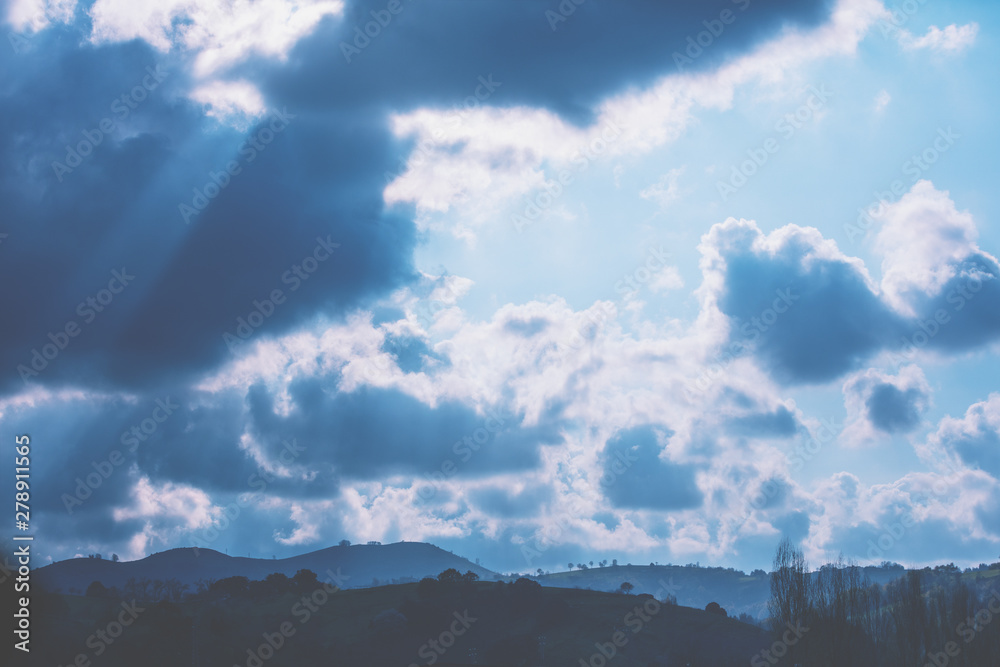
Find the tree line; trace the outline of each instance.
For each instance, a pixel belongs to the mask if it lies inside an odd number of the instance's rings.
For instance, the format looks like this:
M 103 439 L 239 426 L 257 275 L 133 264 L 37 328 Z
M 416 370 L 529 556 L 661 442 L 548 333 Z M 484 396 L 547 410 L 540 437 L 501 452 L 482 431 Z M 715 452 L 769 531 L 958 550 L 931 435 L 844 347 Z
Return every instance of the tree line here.
M 751 665 L 797 664 L 819 667 L 853 664 L 886 667 L 985 667 L 995 665 L 1000 652 L 1000 576 L 983 576 L 978 572 L 962 573 L 954 564 L 907 571 L 905 575 L 884 585 L 872 583 L 859 566 L 841 559 L 810 573 L 802 552 L 785 539 L 777 549 L 770 578 L 771 596 L 768 607 L 775 642 Z

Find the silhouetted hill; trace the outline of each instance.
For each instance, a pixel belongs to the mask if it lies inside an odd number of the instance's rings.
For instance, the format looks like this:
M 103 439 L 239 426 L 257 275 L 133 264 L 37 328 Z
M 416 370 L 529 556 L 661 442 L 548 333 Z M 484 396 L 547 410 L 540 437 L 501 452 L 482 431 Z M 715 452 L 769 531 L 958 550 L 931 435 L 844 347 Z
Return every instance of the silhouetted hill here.
M 141 665 L 266 665 L 270 667 L 397 667 L 410 664 L 443 664 L 506 667 L 529 665 L 565 666 L 605 664 L 626 667 L 690 665 L 694 667 L 742 667 L 772 640 L 759 628 L 701 610 L 656 603 L 646 597 L 570 589 L 546 588 L 523 580 L 517 583 L 486 582 L 428 587 L 415 583 L 334 592 L 322 597 L 310 596 L 315 604 L 306 608 L 302 590 L 266 597 L 197 597 L 174 603 L 143 604 L 135 623 L 101 655 L 100 664 L 106 667 Z M 38 644 L 38 664 L 70 664 L 96 627 L 104 627 L 123 608 L 117 599 L 61 595 L 48 606 L 46 614 L 61 630 Z M 285 637 L 275 634 L 285 624 Z M 265 642 L 281 647 L 271 652 Z
M 678 604 L 703 609 L 710 602 L 717 602 L 733 617 L 745 612 L 758 620 L 767 617 L 767 602 L 770 596 L 769 575 L 759 573 L 754 576 L 729 568 L 670 565 L 617 565 L 555 573 L 532 577 L 544 586 L 590 589 L 597 591 L 616 591 L 626 581 L 634 585 L 633 594 L 647 593 L 662 596 L 664 591 L 677 597 Z M 889 569 L 866 566 L 863 570 L 873 583 L 884 584 L 905 575 L 905 569 Z
M 336 546 L 284 559 L 260 559 L 229 556 L 210 549 L 180 548 L 158 553 L 137 561 L 119 562 L 89 558 L 80 558 L 57 562 L 39 569 L 34 574 L 37 581 L 54 591 L 83 593 L 94 580 L 121 589 L 130 578 L 166 581 L 173 578 L 194 588 L 198 580 L 217 580 L 234 576 L 245 576 L 252 580 L 260 580 L 272 573 L 282 573 L 290 577 L 303 568 L 323 576 L 327 569 L 336 572 L 338 568 L 347 578 L 345 588 L 363 587 L 396 581 L 418 580 L 426 576 L 434 576 L 451 567 L 464 573 L 471 570 L 484 579 L 493 579 L 494 573 L 465 559 L 427 543 L 401 542 L 387 545 L 364 545 Z

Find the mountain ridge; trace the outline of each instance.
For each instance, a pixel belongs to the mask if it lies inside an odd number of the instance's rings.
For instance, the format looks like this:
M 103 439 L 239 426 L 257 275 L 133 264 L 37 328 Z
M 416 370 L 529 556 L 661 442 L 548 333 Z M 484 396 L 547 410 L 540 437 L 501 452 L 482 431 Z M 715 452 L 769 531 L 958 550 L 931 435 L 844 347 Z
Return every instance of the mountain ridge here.
M 194 588 L 199 581 L 244 576 L 252 580 L 260 580 L 273 573 L 282 573 L 290 577 L 302 569 L 312 570 L 322 579 L 328 579 L 327 570 L 334 572 L 340 571 L 346 580 L 345 588 L 358 588 L 396 581 L 415 581 L 428 576 L 434 576 L 449 568 L 474 572 L 482 579 L 494 579 L 496 573 L 429 543 L 417 542 L 400 542 L 384 545 L 337 545 L 282 559 L 263 559 L 229 555 L 201 547 L 183 547 L 155 553 L 133 561 L 115 561 L 92 558 L 76 558 L 56 562 L 35 570 L 36 580 L 54 592 L 83 592 L 95 580 L 106 586 L 122 588 L 130 578 L 167 581 L 173 579 Z

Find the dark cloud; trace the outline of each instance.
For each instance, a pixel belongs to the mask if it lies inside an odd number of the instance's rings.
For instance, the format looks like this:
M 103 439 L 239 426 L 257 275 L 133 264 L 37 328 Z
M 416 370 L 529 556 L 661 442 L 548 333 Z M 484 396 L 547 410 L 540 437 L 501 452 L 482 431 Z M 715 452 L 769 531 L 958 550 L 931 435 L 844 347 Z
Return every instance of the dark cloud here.
M 271 452 L 280 450 L 282 439 L 293 438 L 309 449 L 301 455 L 303 463 L 311 467 L 330 463 L 341 476 L 369 479 L 393 472 L 429 476 L 481 475 L 505 471 L 531 469 L 539 464 L 539 447 L 561 441 L 557 422 L 533 427 L 520 427 L 521 418 L 498 408 L 479 415 L 471 408 L 455 402 L 442 402 L 433 408 L 400 391 L 365 387 L 350 393 L 331 392 L 319 379 L 294 383 L 289 389 L 294 407 L 286 417 L 275 414 L 273 397 L 262 385 L 251 388 L 248 399 L 251 429 Z
M 751 346 L 779 380 L 793 383 L 829 381 L 855 367 L 905 330 L 905 324 L 871 290 L 856 266 L 842 260 L 813 258 L 807 263 L 802 259 L 811 248 L 805 239 L 794 239 L 773 256 L 748 249 L 737 251 L 728 257 L 724 291 L 719 308 L 733 320 L 732 343 Z
M 869 420 L 877 428 L 885 433 L 907 432 L 912 430 L 919 425 L 922 410 L 926 403 L 927 395 L 916 387 L 902 390 L 892 384 L 883 383 L 875 386 L 865 403 Z
M 984 253 L 976 252 L 955 263 L 955 275 L 934 295 L 909 296 L 919 316 L 897 345 L 901 352 L 909 353 L 915 348 L 932 347 L 951 352 L 957 352 L 980 346 L 996 340 L 1000 335 L 1000 267 L 994 259 Z
M 717 36 L 701 37 L 708 45 L 684 70 L 704 69 L 768 36 L 785 24 L 814 25 L 827 16 L 826 3 L 759 0 L 750 3 L 715 0 L 701 3 L 640 1 L 629 3 L 568 3 L 577 9 L 553 30 L 545 15 L 547 10 L 559 11 L 559 1 L 404 3 L 402 12 L 348 64 L 340 43 L 354 40 L 356 30 L 372 20 L 371 12 L 385 10 L 384 0 L 366 0 L 349 4 L 344 19 L 330 19 L 296 47 L 289 67 L 274 68 L 268 87 L 270 93 L 300 107 L 337 107 L 346 103 L 380 108 L 407 109 L 424 103 L 442 106 L 462 105 L 479 84 L 478 77 L 492 74 L 502 85 L 490 98 L 489 104 L 545 106 L 579 123 L 590 121 L 594 106 L 604 97 L 678 70 L 673 54 L 688 49 L 687 37 L 694 39 L 727 8 L 736 17 Z
M 505 518 L 520 518 L 537 515 L 541 509 L 551 501 L 552 497 L 551 487 L 539 485 L 527 487 L 519 492 L 511 493 L 506 489 L 496 486 L 473 490 L 469 495 L 473 503 L 488 514 Z
M 624 431 L 609 439 L 601 453 L 602 475 L 601 484 L 605 494 L 616 507 L 659 509 L 664 510 L 693 508 L 701 505 L 703 497 L 695 481 L 696 467 L 691 465 L 670 463 L 659 459 L 662 446 L 657 431 L 653 426 L 642 426 Z M 667 430 L 663 436 L 669 438 L 673 433 Z
M 772 523 L 781 533 L 784 537 L 788 537 L 793 543 L 798 543 L 805 539 L 808 535 L 811 522 L 808 512 L 803 511 L 791 511 L 773 520 Z
M 790 231 L 774 253 L 753 246 L 750 242 L 762 234 L 746 225 L 729 224 L 719 230 L 716 239 L 727 266 L 718 306 L 732 321 L 731 348 L 738 356 L 750 348 L 778 380 L 788 384 L 827 382 L 861 366 L 868 359 L 882 350 L 894 352 L 900 363 L 911 358 L 917 349 L 934 348 L 955 352 L 980 346 L 1000 337 L 1000 265 L 980 252 L 956 264 L 957 275 L 931 296 L 915 299 L 916 317 L 902 317 L 875 293 L 856 263 L 843 258 L 825 256 L 805 229 Z
M 113 101 L 134 88 L 157 62 L 157 54 L 137 43 L 76 48 L 59 32 L 45 32 L 33 38 L 45 43 L 10 70 L 0 114 L 3 125 L 0 189 L 7 211 L 0 279 L 18 288 L 2 291 L 0 308 L 20 315 L 0 332 L 1 381 L 8 392 L 23 386 L 16 366 L 31 367 L 34 350 L 54 356 L 31 382 L 146 387 L 206 370 L 231 356 L 222 334 L 237 334 L 238 320 L 260 310 L 261 326 L 242 329 L 253 337 L 282 333 L 320 313 L 333 317 L 412 279 L 413 221 L 382 211 L 383 172 L 395 159 L 381 118 L 340 112 L 311 115 L 289 108 L 287 121 L 268 116 L 245 134 L 217 127 L 181 95 L 179 74 L 170 74 L 107 135 L 99 127 L 103 118 L 117 119 Z M 51 163 L 66 161 L 67 145 L 88 153 L 70 173 L 55 174 Z M 178 205 L 208 205 L 186 220 Z M 216 194 L 214 179 L 224 185 L 215 197 L 197 201 L 195 190 Z M 282 290 L 281 304 L 268 304 L 274 290 Z M 236 162 L 239 174 L 226 174 L 228 161 Z M 76 336 L 63 338 L 68 323 Z M 243 142 L 254 138 L 262 149 Z

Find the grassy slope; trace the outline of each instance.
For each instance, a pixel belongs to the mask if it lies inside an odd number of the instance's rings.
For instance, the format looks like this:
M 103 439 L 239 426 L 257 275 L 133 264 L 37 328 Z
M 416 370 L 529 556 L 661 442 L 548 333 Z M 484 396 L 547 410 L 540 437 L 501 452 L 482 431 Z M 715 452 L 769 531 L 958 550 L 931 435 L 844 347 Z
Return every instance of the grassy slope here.
M 540 617 L 536 613 L 510 614 L 495 613 L 489 606 L 470 604 L 478 620 L 441 659 L 462 664 L 472 647 L 482 651 L 502 638 L 522 634 L 546 636 L 545 665 L 575 666 L 595 653 L 595 642 L 609 642 L 616 628 L 623 629 L 630 642 L 613 660 L 620 667 L 646 667 L 652 659 L 668 656 L 691 661 L 693 665 L 743 665 L 766 643 L 766 635 L 757 628 L 730 619 L 686 607 L 662 606 L 636 634 L 624 624 L 626 617 L 645 601 L 637 597 L 573 589 L 543 588 L 538 606 L 557 597 L 569 604 L 569 614 L 563 622 L 542 629 Z M 205 620 L 207 605 L 189 601 L 178 606 L 186 617 L 197 618 L 206 660 L 210 649 L 221 643 L 230 645 L 226 665 L 242 654 L 245 662 L 245 647 L 256 645 L 262 632 L 275 630 L 284 620 L 291 620 L 297 631 L 286 647 L 267 662 L 268 667 L 286 664 L 300 666 L 342 664 L 329 659 L 333 656 L 350 656 L 351 646 L 374 641 L 370 621 L 380 612 L 402 606 L 405 600 L 418 598 L 415 583 L 336 592 L 306 624 L 290 612 L 301 596 L 286 595 L 260 603 L 228 605 L 227 612 L 232 634 L 219 633 Z M 74 621 L 72 628 L 65 628 L 69 646 L 83 647 L 85 641 L 111 607 L 108 601 L 64 595 Z M 392 638 L 400 643 L 399 657 L 392 664 L 426 663 L 417 653 L 421 645 L 437 633 L 409 633 Z M 473 585 L 473 595 L 490 595 L 497 585 L 485 582 Z M 138 624 L 125 635 L 133 639 L 141 638 L 146 631 Z M 190 642 L 180 652 L 189 653 Z

